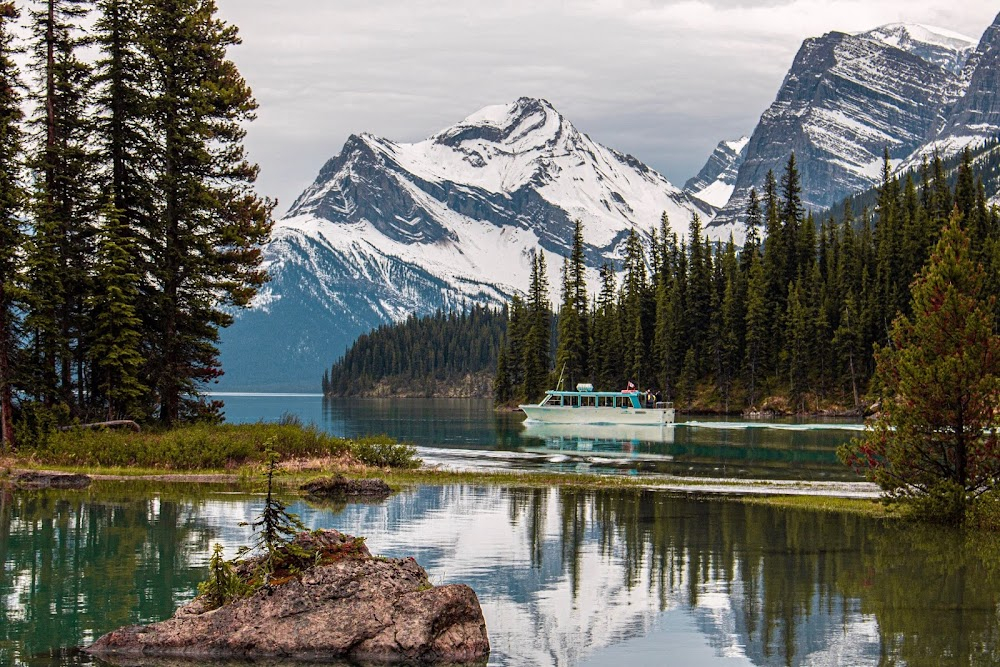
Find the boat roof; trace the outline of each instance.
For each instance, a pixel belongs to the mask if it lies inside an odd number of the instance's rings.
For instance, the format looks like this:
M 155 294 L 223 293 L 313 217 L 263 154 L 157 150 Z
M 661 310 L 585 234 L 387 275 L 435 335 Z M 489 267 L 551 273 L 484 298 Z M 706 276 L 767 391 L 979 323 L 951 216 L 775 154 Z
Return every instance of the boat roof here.
M 584 396 L 607 397 L 630 396 L 639 394 L 639 390 L 605 391 L 586 391 L 564 390 L 547 390 L 545 394 L 555 396 Z

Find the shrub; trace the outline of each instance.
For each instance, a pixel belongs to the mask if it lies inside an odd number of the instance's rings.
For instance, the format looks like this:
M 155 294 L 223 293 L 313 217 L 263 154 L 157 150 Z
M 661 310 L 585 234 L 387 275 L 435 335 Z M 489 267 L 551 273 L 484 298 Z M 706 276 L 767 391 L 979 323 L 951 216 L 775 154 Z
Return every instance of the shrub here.
M 368 436 L 358 440 L 352 441 L 350 447 L 353 454 L 358 460 L 368 465 L 379 467 L 406 468 L 415 468 L 420 466 L 421 460 L 416 457 L 416 449 L 411 445 L 404 443 L 400 443 L 385 436 Z

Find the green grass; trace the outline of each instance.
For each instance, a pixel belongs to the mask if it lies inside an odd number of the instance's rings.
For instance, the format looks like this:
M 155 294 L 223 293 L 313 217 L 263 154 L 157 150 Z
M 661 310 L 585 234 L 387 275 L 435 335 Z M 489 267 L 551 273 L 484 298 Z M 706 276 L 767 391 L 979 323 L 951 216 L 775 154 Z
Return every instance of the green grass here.
M 805 509 L 815 511 L 836 512 L 858 514 L 878 518 L 900 518 L 900 512 L 895 508 L 887 506 L 876 499 L 834 497 L 814 495 L 806 495 L 784 496 L 759 496 L 742 498 L 745 503 L 795 509 Z
M 161 473 L 165 471 L 233 471 L 244 466 L 263 463 L 265 449 L 272 448 L 283 460 L 351 456 L 367 465 L 378 467 L 415 467 L 420 464 L 413 447 L 383 436 L 349 439 L 333 437 L 316 429 L 295 424 L 277 424 L 257 423 L 237 425 L 193 425 L 162 431 L 133 432 L 101 430 L 74 430 L 52 433 L 38 446 L 21 449 L 17 457 L 39 464 L 72 468 L 103 468 L 102 472 L 123 471 L 133 474 L 139 469 Z

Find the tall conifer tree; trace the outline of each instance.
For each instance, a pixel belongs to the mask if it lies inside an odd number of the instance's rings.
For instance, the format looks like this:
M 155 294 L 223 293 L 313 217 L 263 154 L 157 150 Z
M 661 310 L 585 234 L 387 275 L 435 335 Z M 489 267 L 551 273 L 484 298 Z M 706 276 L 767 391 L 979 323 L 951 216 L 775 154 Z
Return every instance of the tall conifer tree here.
M 260 198 L 252 189 L 259 169 L 248 161 L 242 143 L 245 135 L 244 122 L 253 119 L 257 102 L 233 63 L 227 59 L 227 50 L 240 43 L 236 28 L 219 20 L 214 0 L 149 0 L 149 13 L 146 23 L 150 65 L 156 88 L 152 109 L 158 144 L 156 186 L 161 205 L 151 237 L 157 243 L 150 249 L 153 279 L 158 288 L 154 319 L 158 323 L 153 378 L 159 396 L 161 421 L 168 424 L 196 411 L 200 387 L 220 376 L 217 346 L 218 328 L 230 325 L 232 317 L 222 306 L 246 307 L 267 276 L 260 266 L 260 246 L 270 234 L 272 202 Z
M 18 315 L 22 308 L 18 295 L 21 270 L 19 252 L 25 237 L 21 218 L 24 196 L 21 186 L 21 155 L 22 141 L 20 123 L 22 119 L 19 74 L 13 58 L 14 24 L 19 16 L 14 2 L 2 2 L 0 6 L 0 448 L 14 448 L 13 409 L 13 387 L 18 337 Z

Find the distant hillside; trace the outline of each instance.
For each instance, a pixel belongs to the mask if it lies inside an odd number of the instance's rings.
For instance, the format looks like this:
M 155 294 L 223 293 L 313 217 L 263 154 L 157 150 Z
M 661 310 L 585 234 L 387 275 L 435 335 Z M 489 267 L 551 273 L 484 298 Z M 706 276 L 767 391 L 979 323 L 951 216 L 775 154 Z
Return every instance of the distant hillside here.
M 448 313 L 438 310 L 435 314 L 422 317 L 412 315 L 399 324 L 387 324 L 359 337 L 343 356 L 322 377 L 323 394 L 335 396 L 426 396 L 487 397 L 492 395 L 492 382 L 498 351 L 507 327 L 507 312 L 505 308 L 494 309 L 474 304 L 469 310 Z

